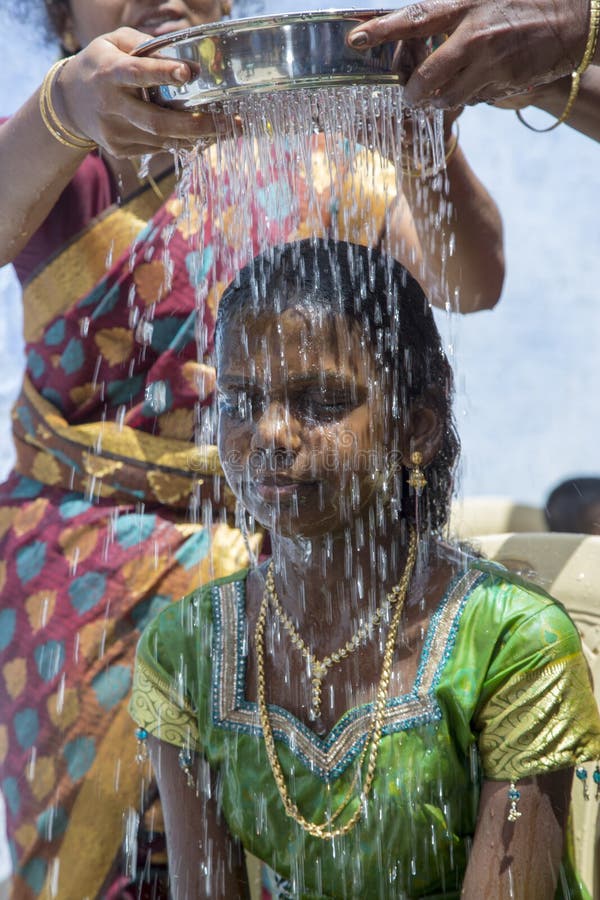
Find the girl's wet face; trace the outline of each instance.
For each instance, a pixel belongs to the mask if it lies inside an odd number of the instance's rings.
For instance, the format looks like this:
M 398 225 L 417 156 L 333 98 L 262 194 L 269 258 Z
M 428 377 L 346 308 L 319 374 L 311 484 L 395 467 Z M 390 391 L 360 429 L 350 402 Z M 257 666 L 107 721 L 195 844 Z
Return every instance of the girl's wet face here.
M 99 35 L 111 32 L 122 26 L 129 26 L 152 36 L 156 36 L 191 26 L 203 24 L 219 20 L 224 13 L 226 4 L 219 0 L 70 0 L 70 15 L 67 27 L 79 47 L 83 47 Z
M 313 306 L 288 308 L 282 314 L 262 313 L 257 317 L 245 310 L 233 314 L 222 331 L 218 364 L 219 450 L 226 477 L 236 496 L 260 523 L 283 534 L 310 537 L 341 530 L 372 502 L 377 482 L 376 473 L 385 466 L 385 446 L 390 446 L 390 436 L 384 436 L 386 390 L 373 358 L 369 338 L 352 319 Z

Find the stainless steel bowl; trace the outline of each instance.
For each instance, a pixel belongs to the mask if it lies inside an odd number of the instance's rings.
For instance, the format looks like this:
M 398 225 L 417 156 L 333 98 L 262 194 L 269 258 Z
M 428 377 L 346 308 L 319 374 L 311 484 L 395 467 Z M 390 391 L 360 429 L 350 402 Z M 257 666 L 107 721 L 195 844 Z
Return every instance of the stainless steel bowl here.
M 398 76 L 391 72 L 394 44 L 390 43 L 361 52 L 351 48 L 345 40 L 349 31 L 362 22 L 388 10 L 330 10 L 243 19 L 190 28 L 148 41 L 135 50 L 137 55 L 156 55 L 183 60 L 191 67 L 194 77 L 182 86 L 161 85 L 147 91 L 149 98 L 160 105 L 181 110 L 198 110 L 208 104 L 220 104 L 250 94 L 261 94 L 309 88 L 357 84 L 399 84 Z

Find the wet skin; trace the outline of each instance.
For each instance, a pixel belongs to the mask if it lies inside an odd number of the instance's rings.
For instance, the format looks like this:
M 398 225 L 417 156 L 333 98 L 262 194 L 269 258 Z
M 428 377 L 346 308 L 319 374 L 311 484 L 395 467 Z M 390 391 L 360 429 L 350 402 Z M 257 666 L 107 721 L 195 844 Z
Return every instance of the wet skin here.
M 411 417 L 410 431 L 392 416 L 388 400 L 391 394 L 387 374 L 374 355 L 370 336 L 353 319 L 314 308 L 288 308 L 282 314 L 237 312 L 222 333 L 218 354 L 219 452 L 227 480 L 244 507 L 270 531 L 278 567 L 274 579 L 280 600 L 319 659 L 350 640 L 366 610 L 378 605 L 401 576 L 406 558 L 400 528 L 385 515 L 384 471 L 415 441 L 429 454 L 435 454 L 431 411 Z M 284 641 L 269 653 L 266 662 L 271 701 L 285 708 L 318 733 L 330 730 L 350 706 L 371 700 L 380 675 L 381 651 L 378 641 L 367 641 L 358 653 L 339 663 L 325 679 L 322 714 L 318 725 L 309 719 L 310 684 L 304 659 Z M 399 695 L 413 683 L 427 615 L 436 606 L 453 571 L 440 562 L 418 586 L 419 604 L 408 604 L 402 627 L 403 639 L 395 657 L 390 689 Z M 249 634 L 253 634 L 264 585 L 256 569 L 247 580 L 247 610 Z M 256 680 L 255 649 L 250 643 L 245 696 L 254 701 Z M 385 575 L 372 561 L 386 559 Z M 281 671 L 290 672 L 282 681 Z
M 221 352 L 217 382 L 220 420 L 219 449 L 226 477 L 241 502 L 260 523 L 285 535 L 310 537 L 327 532 L 338 533 L 372 502 L 378 478 L 372 473 L 381 466 L 384 453 L 383 426 L 386 394 L 374 364 L 373 354 L 357 324 L 340 315 L 289 308 L 279 316 L 266 313 L 257 317 L 236 315 Z

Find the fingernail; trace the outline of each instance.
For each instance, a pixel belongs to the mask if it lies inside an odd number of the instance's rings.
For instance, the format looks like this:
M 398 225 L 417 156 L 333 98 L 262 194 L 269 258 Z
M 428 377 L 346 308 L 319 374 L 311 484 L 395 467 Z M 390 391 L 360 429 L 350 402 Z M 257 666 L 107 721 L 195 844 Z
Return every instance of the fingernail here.
M 365 46 L 368 42 L 368 36 L 366 32 L 360 31 L 349 36 L 348 40 L 349 44 L 353 47 L 360 47 Z
M 189 78 L 189 72 L 186 66 L 181 65 L 176 67 L 172 72 L 172 76 L 174 80 L 180 83 L 184 83 Z
M 417 92 L 411 89 L 410 83 L 404 88 L 403 97 L 403 102 L 407 107 L 414 108 L 419 108 L 426 105 L 432 101 L 432 98 L 425 98 Z

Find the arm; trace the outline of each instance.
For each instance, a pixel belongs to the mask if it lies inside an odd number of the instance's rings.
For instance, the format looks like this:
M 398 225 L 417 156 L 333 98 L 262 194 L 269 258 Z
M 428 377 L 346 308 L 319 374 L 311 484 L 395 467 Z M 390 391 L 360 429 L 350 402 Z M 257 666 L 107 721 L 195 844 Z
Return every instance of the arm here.
M 202 900 L 207 897 L 213 900 L 236 900 L 250 897 L 242 846 L 230 835 L 219 808 L 216 781 L 206 762 L 200 759 L 195 767 L 198 793 L 187 782 L 186 776 L 179 764 L 177 747 L 151 737 L 148 741 L 150 756 L 158 784 L 166 830 L 172 900 Z
M 522 816 L 515 822 L 507 822 L 508 803 L 507 798 L 508 782 L 485 781 L 483 785 L 474 840 L 461 895 L 461 900 L 533 900 L 545 900 L 554 897 L 562 855 L 573 770 L 564 770 L 533 778 L 524 779 L 517 784 L 521 795 L 518 806 Z
M 576 101 L 565 123 L 567 125 L 596 141 L 600 141 L 600 65 L 595 65 L 588 68 L 581 78 L 579 90 Z M 528 99 L 528 103 L 546 111 L 558 119 L 565 109 L 571 87 L 571 77 L 569 76 L 534 89 L 529 95 L 521 95 Z
M 421 259 L 407 260 L 407 265 L 421 281 L 432 303 L 443 308 L 449 299 L 451 307 L 465 313 L 492 308 L 500 298 L 504 277 L 503 233 L 501 216 L 493 199 L 471 168 L 459 144 L 448 160 L 447 179 L 436 179 L 448 184 L 447 192 L 441 183 L 428 191 L 417 190 L 416 180 L 406 177 L 402 181 L 408 204 L 399 201 L 390 217 L 390 244 L 394 254 L 406 258 L 401 248 L 409 244 L 410 238 L 407 234 L 407 215 L 412 215 L 421 250 Z M 431 223 L 434 217 L 440 221 L 439 229 Z M 452 254 L 448 254 L 451 235 L 453 242 Z M 447 145 L 452 138 L 448 126 Z M 428 201 L 424 210 L 423 199 Z
M 529 85 L 551 80 L 571 72 L 579 65 L 585 50 L 589 21 L 589 0 L 570 0 L 564 3 L 553 0 L 425 0 L 405 7 L 391 14 L 357 26 L 349 35 L 349 42 L 357 49 L 364 49 L 388 41 L 403 41 L 448 35 L 448 39 L 419 64 L 407 82 L 405 98 L 408 105 L 419 105 L 431 102 L 441 107 L 454 107 L 483 100 L 490 101 L 524 89 Z M 600 47 L 595 58 L 600 60 Z
M 122 29 L 96 39 L 67 62 L 54 82 L 52 96 L 58 115 L 71 132 L 96 143 L 108 155 L 117 158 L 137 156 L 166 148 L 180 141 L 189 141 L 215 131 L 212 117 L 194 117 L 184 112 L 162 109 L 141 99 L 140 88 L 159 83 L 179 84 L 191 76 L 188 67 L 175 60 L 130 57 L 129 52 L 148 36 L 129 28 Z M 84 158 L 85 151 L 70 149 L 54 138 L 46 128 L 39 114 L 39 89 L 11 119 L 0 126 L 0 193 L 3 213 L 0 222 L 0 266 L 11 262 L 45 219 Z

